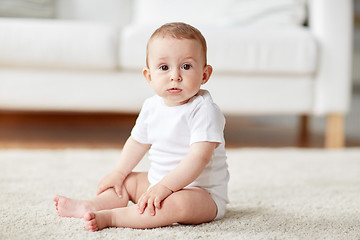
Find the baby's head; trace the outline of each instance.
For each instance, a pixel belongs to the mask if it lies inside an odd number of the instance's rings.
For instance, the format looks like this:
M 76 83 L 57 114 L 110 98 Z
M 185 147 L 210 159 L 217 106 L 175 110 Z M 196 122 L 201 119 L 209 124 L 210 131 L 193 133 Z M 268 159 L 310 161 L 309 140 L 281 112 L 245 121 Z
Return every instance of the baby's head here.
M 204 66 L 208 65 L 207 64 L 207 48 L 206 41 L 204 37 L 199 30 L 192 26 L 188 24 L 180 22 L 174 22 L 172 23 L 168 23 L 163 25 L 156 30 L 155 31 L 151 36 L 147 44 L 146 59 L 146 63 L 147 67 L 149 67 L 148 60 L 149 51 L 149 47 L 153 39 L 157 38 L 159 37 L 164 38 L 168 37 L 176 39 L 190 39 L 198 41 L 201 45 L 204 59 Z
M 162 26 L 154 32 L 149 41 L 147 47 L 147 52 L 146 61 L 147 67 L 143 69 L 143 74 L 148 83 L 152 86 L 156 94 L 163 98 L 166 105 L 171 106 L 178 106 L 186 103 L 199 92 L 201 85 L 205 84 L 210 78 L 212 71 L 212 67 L 207 65 L 206 54 L 207 49 L 205 40 L 199 30 L 187 24 L 181 23 L 170 23 Z

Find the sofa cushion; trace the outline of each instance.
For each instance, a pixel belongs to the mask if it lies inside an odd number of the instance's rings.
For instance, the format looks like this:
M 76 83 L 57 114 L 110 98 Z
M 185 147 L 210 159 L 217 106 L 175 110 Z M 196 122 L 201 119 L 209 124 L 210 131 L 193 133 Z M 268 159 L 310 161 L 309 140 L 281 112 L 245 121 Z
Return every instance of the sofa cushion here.
M 51 20 L 13 19 L 0 18 L 0 27 L 1 31 L 0 42 L 0 65 L 22 67 L 46 67 L 80 69 L 114 69 L 117 65 L 117 41 L 118 33 L 116 29 L 107 25 L 91 23 L 69 21 Z
M 228 26 L 251 25 L 302 25 L 306 18 L 306 0 L 220 0 L 209 0 L 203 1 L 185 0 L 179 1 L 157 0 L 136 0 L 134 6 L 134 20 L 135 24 L 151 24 L 160 25 L 167 22 L 179 21 L 186 22 L 195 26 L 207 24 L 213 26 Z
M 26 111 L 70 111 L 83 112 L 121 112 L 138 113 L 140 110 L 145 99 L 153 94 L 152 88 L 148 85 L 140 72 L 133 72 L 115 71 L 111 72 L 93 71 L 74 71 L 34 69 L 0 69 L 0 109 L 4 109 Z
M 316 43 L 311 34 L 307 28 L 301 27 L 274 27 L 270 28 L 266 27 L 214 27 L 204 26 L 201 30 L 207 40 L 208 48 L 208 63 L 214 67 L 214 71 L 221 72 L 248 73 L 253 73 L 260 74 L 264 73 L 289 74 L 314 74 L 317 63 L 317 50 Z M 121 34 L 119 61 L 122 68 L 139 70 L 145 66 L 146 44 L 155 27 L 134 25 L 124 28 Z
M 203 33 L 206 36 L 208 45 L 208 55 L 209 63 L 218 71 L 233 72 L 254 73 L 311 74 L 315 73 L 317 62 L 317 50 L 316 43 L 310 32 L 306 28 L 300 27 L 279 27 L 275 28 L 255 27 L 239 27 L 235 28 L 220 28 L 216 30 L 212 28 L 204 28 Z
M 261 114 L 261 115 L 268 114 L 272 115 L 277 114 L 295 114 L 312 112 L 314 99 L 314 85 L 316 84 L 313 80 L 312 76 L 295 76 L 289 75 L 281 76 L 277 75 L 273 76 L 254 76 L 242 75 L 220 74 L 214 73 L 209 81 L 203 87 L 210 91 L 214 100 L 224 114 L 256 115 Z

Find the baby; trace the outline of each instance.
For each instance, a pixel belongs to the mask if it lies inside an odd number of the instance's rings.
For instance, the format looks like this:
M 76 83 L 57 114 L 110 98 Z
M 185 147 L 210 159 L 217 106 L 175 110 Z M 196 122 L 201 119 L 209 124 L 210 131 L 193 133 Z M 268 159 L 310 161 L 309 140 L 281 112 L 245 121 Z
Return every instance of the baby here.
M 170 225 L 174 223 L 187 224 L 199 224 L 223 218 L 228 201 L 227 188 L 229 177 L 227 167 L 223 133 L 225 122 L 224 116 L 213 101 L 208 91 L 199 88 L 209 80 L 213 68 L 207 64 L 206 52 L 207 52 L 206 42 L 199 30 L 185 23 L 170 23 L 162 26 L 156 30 L 148 41 L 146 61 L 147 67 L 143 69 L 143 75 L 156 94 L 145 101 L 131 134 L 124 146 L 120 157 L 113 171 L 99 182 L 96 198 L 89 200 L 76 200 L 57 195 L 54 199 L 59 216 L 68 217 L 85 218 L 87 231 L 96 231 L 108 227 L 152 228 Z M 131 172 L 148 151 L 151 164 L 149 172 Z M 136 204 L 128 207 L 129 200 Z

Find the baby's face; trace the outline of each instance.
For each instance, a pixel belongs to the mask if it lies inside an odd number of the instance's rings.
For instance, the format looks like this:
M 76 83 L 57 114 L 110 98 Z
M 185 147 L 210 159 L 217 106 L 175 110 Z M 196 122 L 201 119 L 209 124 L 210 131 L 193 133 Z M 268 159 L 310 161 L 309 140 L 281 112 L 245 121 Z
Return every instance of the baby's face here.
M 190 98 L 197 94 L 202 84 L 204 84 L 210 77 L 212 70 L 211 66 L 205 66 L 205 59 L 203 53 L 201 44 L 198 41 L 190 39 L 177 39 L 169 37 L 158 37 L 151 40 L 148 49 L 148 61 L 149 69 L 144 69 L 143 73 L 149 83 L 153 88 L 156 93 L 164 99 L 164 103 L 169 106 L 176 106 L 184 104 L 188 102 Z

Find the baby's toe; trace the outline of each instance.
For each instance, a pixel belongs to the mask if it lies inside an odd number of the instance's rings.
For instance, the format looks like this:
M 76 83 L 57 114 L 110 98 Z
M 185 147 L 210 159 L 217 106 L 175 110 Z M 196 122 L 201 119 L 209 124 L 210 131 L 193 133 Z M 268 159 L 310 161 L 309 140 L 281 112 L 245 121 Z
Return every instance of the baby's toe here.
M 97 222 L 95 218 L 95 213 L 91 212 L 89 212 L 84 215 L 84 220 L 86 221 L 85 226 L 86 224 L 86 229 L 89 231 L 97 231 L 98 229 Z
M 57 202 L 59 197 L 60 196 L 57 195 L 53 196 L 53 201 Z
M 57 195 L 56 194 L 53 198 L 53 201 L 57 203 L 58 203 L 59 200 L 61 196 Z
M 83 220 L 89 221 L 93 219 L 95 219 L 95 213 L 91 212 L 86 212 L 88 213 L 85 213 L 83 218 L 85 219 Z
M 95 219 L 93 219 L 91 220 L 86 222 L 86 227 L 88 231 L 97 231 L 98 229 L 97 224 Z

